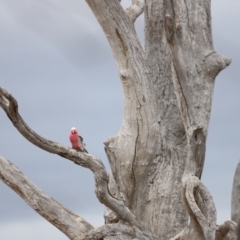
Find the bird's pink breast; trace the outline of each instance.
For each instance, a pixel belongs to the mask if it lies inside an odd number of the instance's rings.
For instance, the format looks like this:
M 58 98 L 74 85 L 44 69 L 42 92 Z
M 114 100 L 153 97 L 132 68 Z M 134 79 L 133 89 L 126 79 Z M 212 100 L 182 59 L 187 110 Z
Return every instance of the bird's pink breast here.
M 78 141 L 78 136 L 75 134 L 70 134 L 69 137 L 70 141 L 73 142 Z
M 78 140 L 78 135 L 76 134 L 71 134 L 70 133 L 69 138 L 72 144 L 72 148 L 79 150 L 81 148 L 80 144 Z

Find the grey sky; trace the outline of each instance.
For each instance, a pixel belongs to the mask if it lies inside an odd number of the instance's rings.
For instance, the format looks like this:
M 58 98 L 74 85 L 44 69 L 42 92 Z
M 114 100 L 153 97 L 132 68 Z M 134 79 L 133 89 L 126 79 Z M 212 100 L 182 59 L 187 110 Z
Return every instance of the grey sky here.
M 116 67 L 109 45 L 100 27 L 85 1 L 77 0 L 1 0 L 0 15 L 0 85 L 12 93 L 18 101 L 20 113 L 30 127 L 43 136 L 70 147 L 68 136 L 70 128 L 74 126 L 78 128 L 85 141 L 90 152 L 103 160 L 105 166 L 109 169 L 102 143 L 109 137 L 117 133 L 121 125 L 123 110 L 123 94 Z M 240 21 L 240 0 L 212 0 L 212 16 L 214 45 L 217 52 L 232 58 L 232 64 L 217 77 L 214 94 L 213 106 L 210 123 L 206 160 L 203 175 L 203 181 L 213 196 L 218 212 L 218 223 L 230 219 L 231 188 L 233 176 L 240 154 L 240 79 L 239 75 L 240 59 L 240 30 L 236 26 Z M 0 109 L 0 155 L 12 161 L 34 183 L 50 196 L 84 218 L 95 226 L 100 226 L 103 222 L 102 216 L 104 208 L 97 200 L 94 193 L 94 180 L 91 172 L 57 156 L 44 152 L 31 144 L 21 136 L 8 119 L 4 112 Z M 7 240 L 49 240 L 53 239 L 64 240 L 68 238 L 32 210 L 16 193 L 0 182 L 0 239 Z M 142 19 L 136 23 L 142 40 Z M 126 0 L 122 2 L 126 7 L 131 1 Z

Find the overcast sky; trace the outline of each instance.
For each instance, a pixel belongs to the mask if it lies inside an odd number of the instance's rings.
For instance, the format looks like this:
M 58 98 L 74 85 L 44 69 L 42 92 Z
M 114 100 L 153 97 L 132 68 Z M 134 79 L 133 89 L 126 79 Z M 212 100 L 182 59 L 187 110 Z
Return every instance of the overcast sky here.
M 109 170 L 109 166 L 104 152 L 103 143 L 107 138 L 116 134 L 120 128 L 123 114 L 123 94 L 115 64 L 109 45 L 100 27 L 84 0 L 0 0 L 0 85 L 13 94 L 18 101 L 20 113 L 30 127 L 43 136 L 66 146 L 71 146 L 68 137 L 70 128 L 74 126 L 78 128 L 87 145 L 88 151 L 102 160 Z M 234 172 L 240 156 L 240 27 L 240 0 L 212 0 L 212 18 L 214 45 L 217 52 L 232 58 L 232 65 L 218 75 L 216 80 L 204 171 L 202 180 L 213 196 L 218 214 L 218 224 L 230 219 L 231 207 L 231 191 Z M 104 207 L 98 201 L 94 193 L 94 182 L 92 173 L 87 169 L 82 168 L 63 158 L 47 153 L 29 143 L 13 126 L 4 112 L 0 108 L 0 155 L 11 161 L 34 183 L 46 193 L 77 214 L 81 216 L 95 226 L 103 225 L 103 216 Z M 34 211 L 14 192 L 0 181 L 0 240 L 64 240 L 69 239 Z M 139 18 L 137 25 L 140 38 L 143 39 L 143 21 Z M 130 0 L 124 0 L 124 6 L 130 5 Z

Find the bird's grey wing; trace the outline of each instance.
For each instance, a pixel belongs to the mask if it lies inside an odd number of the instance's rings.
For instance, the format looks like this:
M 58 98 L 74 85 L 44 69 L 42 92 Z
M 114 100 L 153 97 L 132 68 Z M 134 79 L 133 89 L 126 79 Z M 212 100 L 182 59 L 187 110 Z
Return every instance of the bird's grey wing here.
M 78 136 L 80 143 L 84 142 L 83 141 L 83 138 L 79 135 Z
M 86 152 L 87 154 L 88 152 L 86 148 L 86 145 L 83 140 L 83 138 L 79 135 L 78 137 L 82 147 L 82 151 Z

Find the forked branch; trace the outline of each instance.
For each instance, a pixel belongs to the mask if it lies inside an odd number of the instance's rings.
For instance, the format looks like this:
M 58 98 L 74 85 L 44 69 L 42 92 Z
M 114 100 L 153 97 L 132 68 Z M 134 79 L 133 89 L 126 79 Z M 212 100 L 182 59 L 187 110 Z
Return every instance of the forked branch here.
M 213 47 L 211 30 L 210 1 L 204 0 L 201 5 L 198 1 L 182 1 L 181 4 L 177 1 L 171 1 L 165 0 L 165 28 L 168 42 L 172 56 L 172 76 L 173 84 L 179 110 L 186 133 L 188 148 L 188 155 L 185 166 L 184 178 L 187 179 L 189 174 L 201 178 L 204 161 L 206 140 L 211 109 L 212 96 L 214 85 L 214 80 L 218 73 L 229 65 L 231 60 L 216 53 Z
M 216 224 L 216 211 L 213 200 L 208 190 L 198 178 L 192 175 L 185 183 L 183 190 L 183 195 L 184 201 L 188 211 L 190 218 L 190 224 L 183 231 L 170 240 L 183 240 L 187 239 L 202 240 L 215 240 Z
M 128 8 L 126 9 L 126 13 L 132 21 L 133 22 L 135 22 L 138 17 L 144 12 L 145 6 L 145 0 L 132 0 L 132 5 Z
M 58 154 L 58 155 L 68 159 L 81 166 L 89 169 L 93 172 L 95 179 L 95 183 L 96 187 L 95 192 L 100 202 L 109 208 L 117 214 L 121 220 L 128 222 L 132 226 L 141 229 L 142 231 L 146 230 L 143 224 L 139 222 L 136 218 L 130 211 L 122 202 L 111 196 L 108 190 L 108 178 L 107 173 L 102 161 L 93 156 L 89 154 L 84 153 L 65 147 L 60 144 L 46 139 L 39 135 L 30 128 L 24 121 L 18 112 L 18 106 L 17 102 L 12 95 L 2 88 L 0 86 L 0 105 L 4 110 L 13 124 L 22 135 L 32 143 L 37 146 L 51 153 Z M 8 181 L 8 179 L 5 180 Z
M 51 223 L 71 239 L 75 239 L 76 237 L 83 236 L 90 231 L 94 229 L 89 223 L 82 218 L 73 213 L 50 197 L 43 192 L 36 186 L 16 167 L 9 161 L 1 157 L 0 158 L 0 179 L 25 200 L 27 204 L 31 206 L 34 210 Z
M 155 99 L 152 93 L 152 87 L 149 87 L 148 76 L 148 65 L 146 61 L 146 57 L 134 27 L 133 23 L 121 6 L 117 0 L 111 0 L 113 1 L 105 0 L 100 1 L 94 0 L 86 0 L 96 17 L 99 23 L 104 31 L 112 49 L 113 53 L 123 85 L 125 93 L 129 95 L 131 91 L 135 91 L 131 95 L 131 100 L 136 101 L 136 99 L 140 99 L 144 98 L 144 102 L 137 102 L 136 105 L 143 105 L 149 102 L 150 107 L 155 105 Z M 138 5 L 142 12 L 144 7 L 142 0 L 140 0 L 135 2 L 137 7 Z M 128 102 L 128 95 L 125 100 L 125 106 L 130 105 Z M 134 3 L 130 9 L 135 9 L 135 4 Z M 131 13 L 136 14 L 135 10 Z M 132 97 L 135 93 L 137 96 Z

